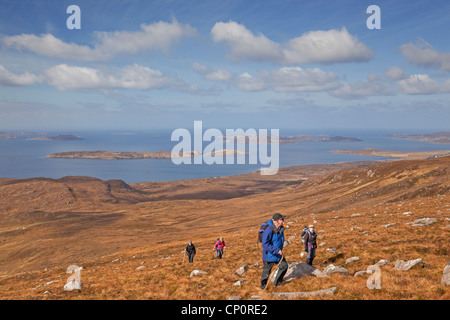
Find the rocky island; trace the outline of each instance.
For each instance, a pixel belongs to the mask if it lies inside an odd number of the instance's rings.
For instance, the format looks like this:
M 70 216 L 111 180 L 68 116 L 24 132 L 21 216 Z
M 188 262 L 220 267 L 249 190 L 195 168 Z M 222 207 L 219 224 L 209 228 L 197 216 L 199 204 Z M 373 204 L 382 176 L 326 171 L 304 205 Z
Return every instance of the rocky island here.
M 103 159 L 108 160 L 131 159 L 171 159 L 171 153 L 166 151 L 150 152 L 126 152 L 104 151 L 71 151 L 69 152 L 61 152 L 48 155 L 45 157 L 52 158 L 81 159 Z
M 31 140 L 50 141 L 58 141 L 77 140 L 83 140 L 83 138 L 78 136 L 70 135 L 59 135 L 57 136 L 42 136 L 33 138 L 29 138 L 26 140 Z
M 71 151 L 67 152 L 60 152 L 45 156 L 48 158 L 55 158 L 78 159 L 97 159 L 110 160 L 133 159 L 171 159 L 171 152 L 167 151 L 147 152 L 130 152 L 108 151 Z M 248 154 L 248 152 L 237 150 L 231 150 L 223 149 L 209 153 L 213 156 L 231 155 Z M 199 156 L 203 153 L 196 151 L 187 151 L 181 154 L 180 152 L 180 157 L 194 157 Z
M 303 135 L 299 135 L 297 136 L 280 136 L 278 137 L 279 144 L 297 144 L 303 142 L 358 142 L 362 140 L 356 138 L 339 136 L 325 137 L 314 137 Z M 233 143 L 233 141 L 240 141 L 239 138 L 247 143 L 259 143 L 259 135 L 236 135 L 231 137 L 224 137 L 223 140 L 226 143 Z M 269 133 L 267 136 L 267 144 L 271 144 L 273 138 L 277 140 L 277 136 L 272 137 Z

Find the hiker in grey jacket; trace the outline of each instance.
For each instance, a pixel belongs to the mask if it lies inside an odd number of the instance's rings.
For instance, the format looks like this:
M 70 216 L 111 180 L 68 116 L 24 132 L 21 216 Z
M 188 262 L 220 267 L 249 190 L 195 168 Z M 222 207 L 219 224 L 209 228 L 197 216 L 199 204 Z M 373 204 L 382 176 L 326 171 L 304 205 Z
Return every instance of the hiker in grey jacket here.
M 307 252 L 307 256 L 306 260 L 307 264 L 311 265 L 312 267 L 312 263 L 315 257 L 315 253 L 317 246 L 316 240 L 317 234 L 316 234 L 314 225 L 309 225 L 309 229 L 305 234 L 303 240 L 304 240 L 305 248 L 305 252 Z

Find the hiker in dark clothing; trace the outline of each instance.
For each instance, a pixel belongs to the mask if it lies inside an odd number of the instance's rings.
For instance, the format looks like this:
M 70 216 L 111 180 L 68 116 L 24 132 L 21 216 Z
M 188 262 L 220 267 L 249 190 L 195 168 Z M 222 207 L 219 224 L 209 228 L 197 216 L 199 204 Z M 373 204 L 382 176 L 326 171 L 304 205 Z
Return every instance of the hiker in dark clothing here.
M 317 247 L 316 240 L 317 234 L 316 234 L 314 225 L 309 225 L 309 229 L 305 234 L 304 236 L 305 252 L 307 252 L 307 256 L 306 260 L 307 264 L 311 265 L 312 267 L 312 263 L 315 257 L 315 252 Z
M 191 240 L 189 240 L 189 242 L 185 249 L 187 253 L 189 259 L 189 263 L 193 263 L 193 259 L 195 254 L 196 254 L 196 249 Z
M 267 224 L 270 225 L 264 231 L 262 236 L 263 258 L 263 270 L 261 278 L 261 289 L 265 288 L 270 275 L 271 270 L 273 266 L 278 264 L 278 270 L 275 278 L 274 285 L 277 286 L 281 285 L 282 280 L 288 269 L 288 265 L 282 252 L 284 243 L 284 231 L 285 229 L 283 225 L 285 216 L 279 213 L 275 213 L 272 218 L 268 220 Z

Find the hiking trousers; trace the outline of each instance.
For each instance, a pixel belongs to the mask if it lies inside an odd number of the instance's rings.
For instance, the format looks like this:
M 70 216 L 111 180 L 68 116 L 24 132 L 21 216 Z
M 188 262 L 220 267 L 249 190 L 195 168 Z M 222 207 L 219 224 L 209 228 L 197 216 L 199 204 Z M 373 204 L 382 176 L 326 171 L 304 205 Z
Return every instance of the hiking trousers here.
M 193 253 L 189 253 L 187 254 L 189 259 L 189 263 L 193 263 L 193 259 L 195 254 L 192 252 Z
M 265 288 L 273 266 L 278 264 L 277 262 L 271 262 L 263 261 L 263 270 L 261 278 L 261 288 Z M 283 259 L 279 264 L 278 268 L 278 272 L 276 272 L 275 278 L 274 282 L 275 286 L 280 285 L 288 269 L 288 265 L 284 257 L 283 258 Z
M 306 261 L 307 261 L 307 264 L 312 265 L 312 263 L 315 257 L 315 253 L 316 249 L 314 246 L 310 245 L 308 245 L 308 249 Z

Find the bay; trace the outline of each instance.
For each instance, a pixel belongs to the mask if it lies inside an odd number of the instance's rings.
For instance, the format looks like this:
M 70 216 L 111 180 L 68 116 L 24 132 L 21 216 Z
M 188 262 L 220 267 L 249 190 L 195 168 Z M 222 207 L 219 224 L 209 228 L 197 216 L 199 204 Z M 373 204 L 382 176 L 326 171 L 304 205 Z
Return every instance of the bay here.
M 248 164 L 248 157 L 245 164 L 217 164 L 213 165 L 201 164 L 186 164 L 176 165 L 169 159 L 143 159 L 121 160 L 81 159 L 68 159 L 46 158 L 47 155 L 58 152 L 79 151 L 111 151 L 144 152 L 169 151 L 179 142 L 170 141 L 172 130 L 161 131 L 149 131 L 131 132 L 92 131 L 72 132 L 46 132 L 47 136 L 70 134 L 81 136 L 82 140 L 41 141 L 27 139 L 43 134 L 25 135 L 17 135 L 16 139 L 0 140 L 0 177 L 13 178 L 29 178 L 36 177 L 59 178 L 66 176 L 89 176 L 104 180 L 119 179 L 129 183 L 134 183 L 152 181 L 167 181 L 211 177 L 228 176 L 258 171 L 262 167 L 268 167 L 268 165 L 254 164 Z M 369 148 L 404 151 L 423 151 L 446 150 L 450 149 L 450 145 L 438 144 L 408 140 L 391 139 L 389 135 L 395 133 L 413 134 L 415 132 L 391 132 L 380 130 L 314 130 L 302 131 L 295 129 L 279 131 L 281 136 L 304 135 L 317 137 L 322 136 L 342 136 L 356 138 L 363 140 L 356 142 L 302 142 L 298 144 L 280 145 L 279 160 L 280 167 L 285 167 L 297 165 L 324 164 L 351 161 L 376 160 L 387 159 L 379 157 L 370 157 L 333 153 L 331 149 L 358 149 Z M 203 142 L 203 148 L 210 143 Z

